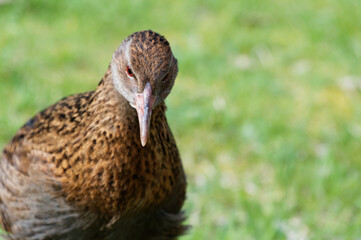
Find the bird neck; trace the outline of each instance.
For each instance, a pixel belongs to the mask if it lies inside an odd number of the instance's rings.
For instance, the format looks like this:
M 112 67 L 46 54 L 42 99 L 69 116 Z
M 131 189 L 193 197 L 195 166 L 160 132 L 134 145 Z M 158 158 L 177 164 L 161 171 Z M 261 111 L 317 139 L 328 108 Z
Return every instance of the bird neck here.
M 137 117 L 136 110 L 130 106 L 129 102 L 117 91 L 114 85 L 113 79 L 110 66 L 100 82 L 94 93 L 94 100 L 92 105 L 98 109 L 94 113 L 101 116 L 92 116 L 97 117 L 104 119 L 108 117 L 112 117 L 112 120 L 120 121 L 124 124 L 130 124 L 132 125 L 137 124 Z M 99 111 L 99 106 L 102 106 L 101 111 Z
M 130 136 L 135 135 L 138 142 L 139 138 L 139 133 L 140 135 L 138 116 L 136 110 L 130 105 L 126 98 L 121 95 L 115 88 L 110 66 L 93 94 L 93 101 L 90 107 L 91 117 L 94 127 L 108 128 L 104 130 L 109 130 L 120 125 L 120 129 L 115 129 L 118 131 L 127 132 L 125 136 Z M 166 121 L 165 115 L 166 107 L 164 101 L 156 106 L 153 110 L 150 122 L 151 128 L 154 127 L 161 122 Z M 128 132 L 128 128 L 132 130 L 132 132 Z M 100 109 L 99 106 L 103 106 Z

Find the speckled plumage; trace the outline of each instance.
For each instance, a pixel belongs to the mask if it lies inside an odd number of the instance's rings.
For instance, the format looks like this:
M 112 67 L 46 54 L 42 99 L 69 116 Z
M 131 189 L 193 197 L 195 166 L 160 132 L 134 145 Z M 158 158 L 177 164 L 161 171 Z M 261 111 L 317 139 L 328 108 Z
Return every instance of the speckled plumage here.
M 110 67 L 101 81 L 95 91 L 71 96 L 63 99 L 39 113 L 25 124 L 5 148 L 0 161 L 0 220 L 4 229 L 9 232 L 6 238 L 13 239 L 174 239 L 185 231 L 186 227 L 181 224 L 184 218 L 181 208 L 185 198 L 186 183 L 180 157 L 173 137 L 166 120 L 164 100 L 172 89 L 177 72 L 177 63 L 165 38 L 151 31 L 141 31 L 133 34 L 127 38 L 115 52 Z M 147 89 L 151 91 L 154 104 L 150 113 L 150 123 L 149 132 L 140 136 L 148 141 L 143 148 L 139 137 L 140 125 L 138 106 L 140 102 L 133 99 Z M 130 65 L 134 73 L 134 77 L 126 74 Z

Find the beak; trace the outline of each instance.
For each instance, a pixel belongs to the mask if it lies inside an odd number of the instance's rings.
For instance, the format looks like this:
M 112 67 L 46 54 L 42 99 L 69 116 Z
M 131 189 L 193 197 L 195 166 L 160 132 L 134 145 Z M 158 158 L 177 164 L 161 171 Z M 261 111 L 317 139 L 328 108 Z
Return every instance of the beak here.
M 155 97 L 153 95 L 152 97 L 152 92 L 151 83 L 147 82 L 144 89 L 143 93 L 137 94 L 136 97 L 136 108 L 138 116 L 140 131 L 140 137 L 141 143 L 143 147 L 146 145 L 149 133 L 150 121 L 152 110 L 153 105 L 155 101 Z

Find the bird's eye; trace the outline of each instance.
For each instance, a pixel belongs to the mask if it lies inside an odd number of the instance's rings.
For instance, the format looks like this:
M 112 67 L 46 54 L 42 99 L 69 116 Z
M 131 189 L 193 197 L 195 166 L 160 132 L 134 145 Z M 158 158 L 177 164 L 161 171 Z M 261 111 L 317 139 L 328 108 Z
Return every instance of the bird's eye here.
M 161 81 L 164 82 L 168 79 L 169 73 L 167 73 L 162 79 Z
M 130 77 L 134 77 L 134 73 L 133 72 L 129 67 L 128 65 L 127 67 L 127 71 L 126 71 L 128 76 Z

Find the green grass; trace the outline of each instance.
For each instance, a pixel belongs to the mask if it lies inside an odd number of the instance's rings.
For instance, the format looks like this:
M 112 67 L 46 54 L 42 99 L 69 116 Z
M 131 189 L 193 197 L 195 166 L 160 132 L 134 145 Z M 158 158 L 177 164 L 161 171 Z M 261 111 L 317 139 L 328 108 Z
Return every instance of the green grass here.
M 123 39 L 132 32 L 149 28 L 164 34 L 170 42 L 179 63 L 180 71 L 173 91 L 167 100 L 169 121 L 178 143 L 188 177 L 188 199 L 185 206 L 192 229 L 182 240 L 201 239 L 315 239 L 361 239 L 361 50 L 361 2 L 357 0 L 318 0 L 290 1 L 286 0 L 180 1 L 110 1 L 80 0 L 76 1 L 14 0 L 0 6 L 0 149 L 6 144 L 24 122 L 37 112 L 66 95 L 93 89 L 104 74 L 113 52 Z

